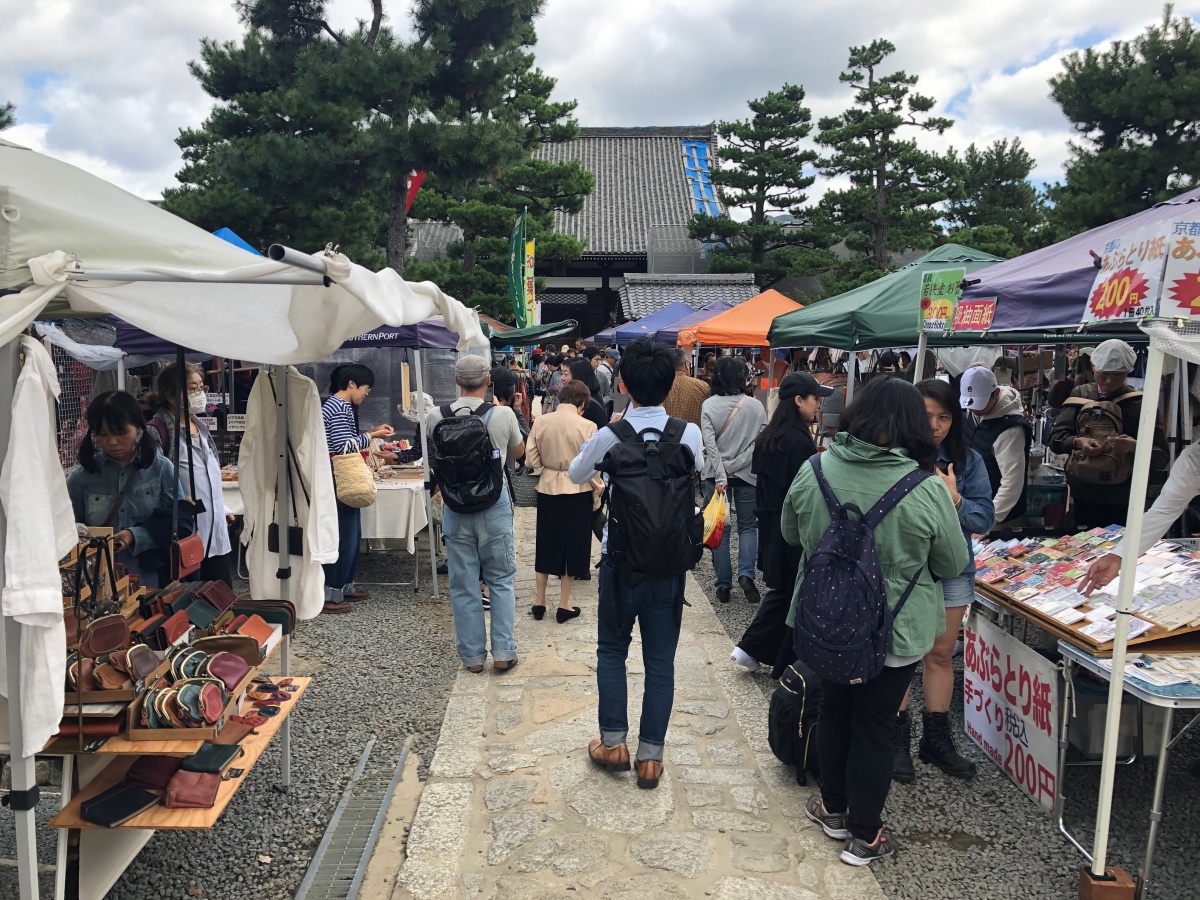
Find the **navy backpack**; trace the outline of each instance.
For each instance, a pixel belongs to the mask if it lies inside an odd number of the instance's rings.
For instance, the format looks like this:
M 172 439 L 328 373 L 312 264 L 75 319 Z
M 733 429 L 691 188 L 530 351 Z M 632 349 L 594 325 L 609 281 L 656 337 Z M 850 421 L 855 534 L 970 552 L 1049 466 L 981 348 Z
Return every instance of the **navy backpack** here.
M 794 630 L 796 656 L 822 678 L 838 684 L 854 685 L 868 681 L 882 672 L 891 641 L 893 624 L 914 588 L 923 569 L 914 574 L 894 609 L 887 603 L 885 582 L 875 547 L 874 528 L 930 473 L 915 469 L 904 476 L 864 515 L 856 505 L 840 503 L 822 472 L 819 454 L 809 460 L 832 519 L 806 564 L 797 596 Z

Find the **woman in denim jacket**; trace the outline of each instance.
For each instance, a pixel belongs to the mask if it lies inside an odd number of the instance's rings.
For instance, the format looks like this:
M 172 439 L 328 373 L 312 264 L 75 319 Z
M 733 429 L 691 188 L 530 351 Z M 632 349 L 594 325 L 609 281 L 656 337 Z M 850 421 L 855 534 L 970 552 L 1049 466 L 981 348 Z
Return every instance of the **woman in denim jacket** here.
M 77 521 L 93 527 L 113 527 L 116 560 L 145 587 L 160 587 L 160 573 L 168 557 L 172 508 L 178 491 L 172 463 L 159 453 L 158 442 L 145 432 L 145 421 L 138 403 L 129 393 L 116 391 L 99 394 L 87 407 L 88 432 L 81 442 L 77 456 L 78 465 L 69 474 L 66 483 Z
M 973 554 L 960 576 L 941 581 L 946 617 L 946 628 L 925 658 L 922 679 L 925 706 L 919 752 L 920 759 L 955 777 L 970 778 L 976 774 L 976 764 L 958 753 L 953 740 L 948 712 L 953 692 L 954 678 L 952 658 L 965 610 L 973 600 L 976 567 Z M 946 382 L 929 378 L 915 385 L 924 400 L 938 454 L 936 472 L 950 491 L 969 550 L 973 534 L 987 532 L 994 523 L 994 508 L 990 481 L 983 461 L 978 452 L 966 446 L 963 436 L 963 416 L 956 392 Z M 895 736 L 894 780 L 913 782 L 915 773 L 911 757 L 911 727 L 907 695 L 898 715 Z

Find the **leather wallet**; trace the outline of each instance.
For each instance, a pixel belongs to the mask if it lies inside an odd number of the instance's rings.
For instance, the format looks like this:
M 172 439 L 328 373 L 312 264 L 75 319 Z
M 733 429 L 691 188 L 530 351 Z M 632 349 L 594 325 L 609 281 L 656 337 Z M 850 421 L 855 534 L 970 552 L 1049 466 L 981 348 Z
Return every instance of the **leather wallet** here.
M 257 733 L 254 727 L 240 722 L 228 721 L 221 729 L 217 736 L 210 743 L 222 746 L 230 746 L 239 744 L 246 737 Z
M 246 634 L 224 634 L 200 638 L 194 641 L 192 646 L 209 654 L 216 654 L 222 652 L 231 653 L 242 658 L 250 666 L 257 666 L 262 660 L 261 647 L 255 638 Z
M 190 756 L 183 759 L 182 766 L 183 771 L 198 773 L 207 773 L 215 775 L 220 775 L 245 753 L 244 749 L 236 745 L 222 745 L 210 742 L 205 742 L 200 749 Z
M 81 804 L 80 815 L 84 820 L 96 825 L 111 828 L 128 821 L 147 809 L 158 803 L 158 797 L 146 790 L 127 783 L 122 782 Z
M 274 634 L 273 626 L 269 624 L 259 615 L 252 615 L 238 628 L 238 634 L 252 636 L 261 648 L 265 646 L 267 642 Z
M 67 677 L 68 684 L 72 691 L 78 692 L 91 690 L 94 683 L 94 673 L 95 665 L 93 660 L 80 657 L 76 654 L 72 654 L 68 660 Z
M 195 595 L 189 590 L 181 589 L 171 595 L 170 603 L 164 602 L 167 611 L 172 614 L 185 611 L 195 600 Z
M 121 671 L 115 666 L 109 663 L 105 663 L 95 667 L 93 674 L 95 682 L 101 691 L 113 691 L 124 690 L 132 688 L 132 683 L 127 674 Z
M 186 609 L 186 616 L 189 621 L 200 630 L 206 630 L 211 627 L 220 615 L 219 611 L 207 601 L 197 597 Z
M 235 612 L 249 615 L 257 614 L 270 624 L 282 624 L 284 634 L 292 634 L 297 622 L 295 607 L 290 601 L 266 599 L 268 600 L 245 600 L 235 603 L 233 607 Z
M 222 779 L 219 774 L 198 772 L 180 769 L 172 778 L 167 787 L 164 805 L 169 808 L 196 808 L 206 809 L 214 807 Z
M 135 624 L 131 628 L 131 632 L 152 650 L 159 650 L 166 649 L 160 646 L 158 631 L 166 622 L 168 617 L 164 615 L 155 615 L 147 619 Z
M 225 651 L 221 651 L 206 659 L 201 665 L 197 674 L 217 679 L 222 682 L 227 692 L 233 693 L 250 671 L 250 666 L 244 658 L 233 653 Z
M 191 626 L 187 613 L 181 610 L 171 615 L 159 629 L 159 639 L 164 650 L 170 647 L 177 640 L 184 635 Z
M 182 759 L 178 757 L 155 755 L 144 755 L 136 758 L 125 775 L 125 783 L 147 790 L 165 790 L 171 779 L 181 768 Z
M 213 581 L 206 584 L 195 592 L 199 596 L 221 612 L 228 610 L 234 604 L 235 596 L 232 589 L 222 581 Z

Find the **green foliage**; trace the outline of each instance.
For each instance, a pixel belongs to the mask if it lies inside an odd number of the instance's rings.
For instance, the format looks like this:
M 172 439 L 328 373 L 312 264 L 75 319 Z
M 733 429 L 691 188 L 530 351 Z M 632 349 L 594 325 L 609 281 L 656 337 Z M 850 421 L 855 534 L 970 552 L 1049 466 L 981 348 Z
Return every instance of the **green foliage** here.
M 1022 145 L 1018 137 L 1010 142 L 1006 139 L 997 141 L 981 150 L 971 143 L 961 158 L 952 148 L 945 159 L 954 175 L 944 217 L 949 224 L 949 240 L 1009 259 L 1037 246 L 1046 223 L 1044 203 L 1028 179 L 1036 163 Z
M 236 6 L 248 31 L 240 43 L 202 42 L 201 62 L 192 64 L 192 73 L 218 104 L 200 129 L 184 130 L 177 140 L 185 157 L 179 187 L 164 192 L 164 206 L 208 229 L 228 225 L 257 247 L 279 242 L 307 250 L 335 241 L 357 262 L 404 271 L 408 173 L 434 170 L 448 182 L 468 183 L 527 160 L 529 123 L 517 102 L 532 59 L 524 50 L 535 40 L 532 22 L 545 0 L 420 0 L 413 5 L 414 39 L 405 41 L 387 25 L 382 0 L 371 0 L 372 18 L 350 33 L 336 32 L 325 21 L 326 0 L 240 0 Z
M 1064 57 L 1064 71 L 1050 80 L 1051 94 L 1080 136 L 1072 145 L 1065 181 L 1052 187 L 1048 193 L 1054 205 L 1051 218 L 1056 240 L 1131 215 L 1200 183 L 1200 34 L 1189 17 L 1173 17 L 1173 7 L 1166 5 L 1162 21 L 1130 41 L 1114 41 L 1109 49 L 1100 52 L 1090 49 Z
M 0 104 L 0 131 L 10 127 L 16 122 L 15 115 L 15 106 L 11 103 Z
M 717 129 L 723 144 L 715 151 L 719 165 L 712 168 L 711 179 L 722 202 L 728 207 L 746 209 L 750 217 L 742 222 L 727 216 L 696 215 L 689 226 L 692 238 L 719 241 L 710 254 L 710 272 L 752 272 L 759 287 L 767 288 L 786 275 L 796 252 L 824 247 L 821 236 L 808 226 L 802 207 L 807 198 L 804 191 L 814 183 L 815 175 L 810 173 L 818 153 L 801 145 L 812 129 L 811 112 L 804 104 L 804 87 L 786 84 L 781 89 L 747 103 L 753 115 L 747 120 L 719 123 Z M 796 222 L 786 224 L 776 221 L 770 213 L 786 210 Z
M 951 165 L 939 155 L 919 149 L 915 140 L 900 138 L 902 132 L 932 132 L 940 135 L 954 124 L 950 119 L 927 115 L 935 104 L 933 98 L 912 92 L 919 79 L 902 71 L 880 76 L 878 69 L 896 49 L 888 40 L 876 40 L 867 46 L 850 48 L 849 69 L 840 75 L 841 82 L 855 89 L 854 106 L 839 115 L 820 119 L 818 142 L 830 151 L 819 163 L 825 176 L 847 176 L 852 184 L 848 189 L 828 192 L 820 203 L 832 224 L 851 250 L 866 255 L 876 270 L 887 271 L 893 251 L 930 248 L 940 235 L 937 223 L 942 214 L 938 207 L 947 198 Z

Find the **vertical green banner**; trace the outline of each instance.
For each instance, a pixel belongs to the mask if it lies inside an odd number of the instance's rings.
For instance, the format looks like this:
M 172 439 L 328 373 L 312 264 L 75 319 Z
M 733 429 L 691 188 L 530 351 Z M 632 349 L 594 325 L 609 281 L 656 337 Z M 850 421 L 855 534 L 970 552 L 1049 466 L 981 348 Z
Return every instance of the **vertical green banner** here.
M 523 211 L 517 218 L 510 236 L 508 268 L 508 291 L 517 327 L 522 329 L 527 323 L 526 310 L 525 257 L 525 214 Z

